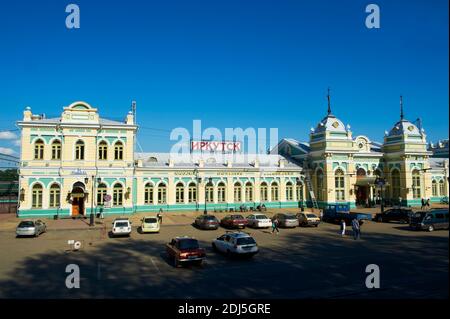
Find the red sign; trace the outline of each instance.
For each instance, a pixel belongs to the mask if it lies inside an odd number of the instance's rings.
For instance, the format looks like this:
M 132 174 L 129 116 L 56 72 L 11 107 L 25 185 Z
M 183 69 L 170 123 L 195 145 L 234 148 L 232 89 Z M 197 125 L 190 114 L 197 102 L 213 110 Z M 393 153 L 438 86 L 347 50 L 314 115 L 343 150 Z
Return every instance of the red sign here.
M 194 151 L 198 151 L 219 152 L 236 152 L 241 150 L 241 143 L 239 142 L 214 141 L 213 141 L 192 141 L 191 144 L 191 150 Z

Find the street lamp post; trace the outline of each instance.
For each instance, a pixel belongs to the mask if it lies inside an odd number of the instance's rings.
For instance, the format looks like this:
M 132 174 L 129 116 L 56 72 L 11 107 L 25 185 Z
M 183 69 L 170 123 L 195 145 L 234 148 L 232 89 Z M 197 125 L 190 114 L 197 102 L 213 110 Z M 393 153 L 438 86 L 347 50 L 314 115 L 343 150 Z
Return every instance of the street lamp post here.
M 301 192 L 297 192 L 300 209 L 303 213 L 304 210 L 303 201 L 303 187 Z M 298 176 L 296 180 L 297 184 L 297 190 L 301 184 L 301 180 Z
M 375 182 L 379 187 L 380 185 L 381 198 L 381 202 L 380 206 L 381 212 L 382 214 L 384 211 L 384 196 L 383 187 L 385 183 L 385 179 L 378 177 L 375 181 Z

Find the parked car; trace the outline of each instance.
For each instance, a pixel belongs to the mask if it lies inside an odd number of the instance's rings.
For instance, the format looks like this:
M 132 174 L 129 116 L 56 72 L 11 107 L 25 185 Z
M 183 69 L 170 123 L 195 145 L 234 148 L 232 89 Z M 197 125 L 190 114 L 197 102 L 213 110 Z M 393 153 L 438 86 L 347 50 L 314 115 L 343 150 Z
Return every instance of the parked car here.
M 278 226 L 281 227 L 285 228 L 294 227 L 292 228 L 299 226 L 299 222 L 297 216 L 293 214 L 289 213 L 278 213 L 272 217 L 272 221 L 273 220 L 277 219 L 279 223 Z
M 392 208 L 394 209 L 389 209 L 382 213 L 377 213 L 375 217 L 375 221 L 380 222 L 386 222 L 395 221 L 405 223 L 409 223 L 411 215 L 412 215 L 412 211 L 411 209 L 399 208 Z
M 224 253 L 228 256 L 234 255 L 247 256 L 251 257 L 258 253 L 259 249 L 257 244 L 253 237 L 248 234 L 244 232 L 227 232 L 227 233 L 219 237 L 212 242 L 212 248 L 216 251 Z
M 200 215 L 195 219 L 194 223 L 198 228 L 203 229 L 214 229 L 212 230 L 218 229 L 219 225 L 219 221 L 215 216 L 211 215 Z
M 185 236 L 186 237 L 177 237 L 171 240 L 166 246 L 166 253 L 169 259 L 173 260 L 175 268 L 187 263 L 201 264 L 206 257 L 205 250 L 199 247 L 198 241 L 194 238 Z
M 271 219 L 266 216 L 266 215 L 260 213 L 256 213 L 248 216 L 246 218 L 248 222 L 247 226 L 249 227 L 258 228 L 267 228 L 271 227 L 272 223 Z
M 113 221 L 112 226 L 112 235 L 115 236 L 130 236 L 132 230 L 131 225 L 132 224 L 129 220 L 128 218 L 117 218 Z
M 425 211 L 417 212 L 412 215 L 410 222 L 410 228 L 417 230 L 424 230 L 433 231 L 437 229 L 449 229 L 449 211 L 446 209 L 436 209 L 431 211 Z
M 221 225 L 226 228 L 244 228 L 247 226 L 248 222 L 243 216 L 238 214 L 233 214 L 235 215 L 228 215 L 223 218 L 220 222 Z
M 320 218 L 316 215 L 312 213 L 302 212 L 300 214 L 299 212 L 296 216 L 299 222 L 299 226 L 313 226 L 318 227 L 318 226 L 320 223 Z
M 160 224 L 158 218 L 155 216 L 146 216 L 141 219 L 141 232 L 144 233 L 158 233 L 160 230 Z
M 24 220 L 19 223 L 16 229 L 16 235 L 17 237 L 24 236 L 32 236 L 37 237 L 41 234 L 46 232 L 47 228 L 46 223 L 40 220 L 33 221 L 35 220 Z

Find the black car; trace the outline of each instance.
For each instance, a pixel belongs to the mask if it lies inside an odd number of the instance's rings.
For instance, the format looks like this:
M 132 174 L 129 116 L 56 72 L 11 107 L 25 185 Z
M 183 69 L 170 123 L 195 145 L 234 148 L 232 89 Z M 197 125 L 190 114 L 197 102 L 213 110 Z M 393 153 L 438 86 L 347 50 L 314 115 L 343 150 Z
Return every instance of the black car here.
M 201 229 L 211 229 L 213 230 L 218 229 L 219 225 L 219 221 L 215 216 L 211 215 L 201 215 L 197 217 L 194 222 L 195 226 L 196 226 Z
M 399 208 L 395 208 L 387 210 L 383 213 L 379 213 L 375 215 L 375 221 L 380 222 L 389 222 L 394 221 L 404 223 L 409 223 L 412 215 L 412 211 L 411 209 Z
M 423 211 L 415 213 L 411 218 L 410 225 L 411 228 L 417 230 L 426 230 L 431 232 L 436 229 L 449 229 L 449 213 L 447 209 L 435 209 L 430 211 Z

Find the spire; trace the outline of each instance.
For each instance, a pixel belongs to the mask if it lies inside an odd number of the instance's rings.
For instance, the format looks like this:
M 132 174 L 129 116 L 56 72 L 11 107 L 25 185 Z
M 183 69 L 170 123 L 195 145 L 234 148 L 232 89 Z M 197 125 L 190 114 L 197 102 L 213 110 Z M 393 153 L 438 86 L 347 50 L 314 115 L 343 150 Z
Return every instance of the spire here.
M 404 97 L 400 96 L 400 119 L 402 120 L 404 119 L 403 106 L 403 98 Z
M 330 89 L 328 86 L 328 92 L 327 96 L 328 104 L 328 109 L 327 111 L 328 115 L 331 115 L 331 110 L 330 95 Z

